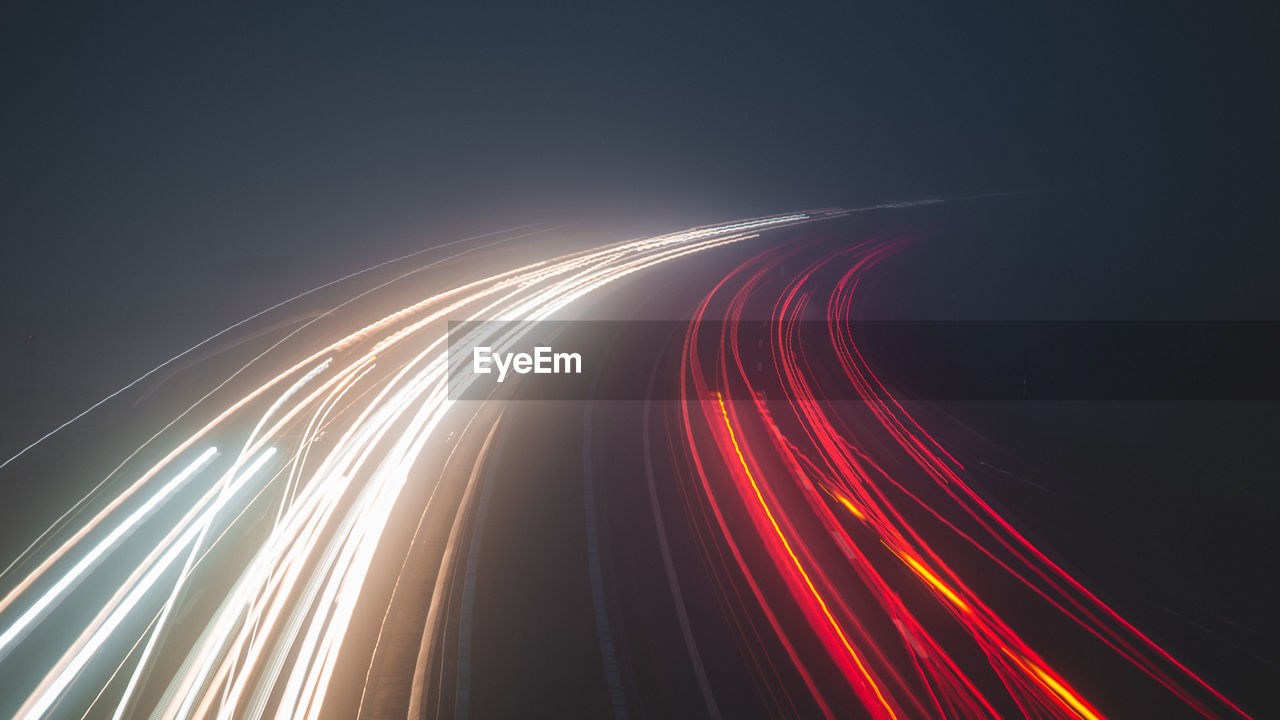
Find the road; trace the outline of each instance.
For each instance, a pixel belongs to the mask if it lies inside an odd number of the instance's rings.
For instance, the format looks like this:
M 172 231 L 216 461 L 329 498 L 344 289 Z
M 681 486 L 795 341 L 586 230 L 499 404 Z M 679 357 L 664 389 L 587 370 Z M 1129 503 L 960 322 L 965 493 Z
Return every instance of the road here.
M 0 466 L 0 473 L 34 473 L 53 449 L 96 438 L 122 398 L 165 396 L 176 413 L 117 433 L 146 440 L 104 465 L 103 479 L 29 545 L 0 576 L 0 664 L 6 669 L 0 711 L 18 717 L 873 717 L 1134 717 L 1135 707 L 1165 717 L 1250 717 L 1230 698 L 1115 610 L 1000 510 L 971 475 L 972 446 L 937 413 L 896 400 L 853 328 L 864 285 L 908 240 L 867 235 L 852 221 L 864 207 L 755 218 L 558 254 L 489 236 L 398 262 L 385 282 L 354 276 L 323 290 L 327 309 L 229 328 L 232 353 L 199 346 L 155 370 Z M 647 398 L 620 402 L 598 387 L 587 401 L 459 401 L 449 395 L 448 320 L 557 319 L 593 315 L 693 319 L 627 362 L 647 372 Z M 746 342 L 740 327 L 768 320 L 769 335 Z M 518 338 L 493 334 L 467 340 L 511 348 Z M 796 329 L 814 319 L 830 332 L 816 339 Z M 837 403 L 823 392 L 837 383 L 853 392 Z

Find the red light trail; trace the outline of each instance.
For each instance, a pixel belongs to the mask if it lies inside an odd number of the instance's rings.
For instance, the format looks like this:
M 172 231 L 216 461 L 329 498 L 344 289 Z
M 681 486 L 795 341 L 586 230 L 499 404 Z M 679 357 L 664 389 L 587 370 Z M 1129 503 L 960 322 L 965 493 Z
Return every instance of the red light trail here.
M 905 242 L 878 239 L 832 253 L 811 242 L 770 249 L 738 267 L 708 293 L 695 313 L 683 343 L 681 429 L 694 463 L 690 509 L 703 518 L 703 551 L 753 595 L 823 713 L 832 718 L 846 713 L 837 703 L 838 692 L 814 679 L 828 662 L 834 664 L 868 715 L 877 718 L 962 717 L 1103 718 L 1108 711 L 1090 699 L 1090 669 L 1059 656 L 1019 620 L 990 606 L 991 587 L 1024 586 L 1051 612 L 1066 619 L 1207 719 L 1249 716 L 1102 601 L 1023 535 L 968 483 L 964 468 L 877 376 L 865 356 L 852 322 L 859 281 Z M 767 348 L 742 346 L 738 328 L 766 317 L 772 323 Z M 830 330 L 821 348 L 801 341 L 799 323 L 820 313 Z M 824 400 L 822 386 L 831 382 L 852 383 L 860 402 Z M 768 280 L 799 266 L 781 293 L 769 292 Z M 815 641 L 825 649 L 826 660 L 796 650 Z M 988 565 L 975 571 L 974 550 Z

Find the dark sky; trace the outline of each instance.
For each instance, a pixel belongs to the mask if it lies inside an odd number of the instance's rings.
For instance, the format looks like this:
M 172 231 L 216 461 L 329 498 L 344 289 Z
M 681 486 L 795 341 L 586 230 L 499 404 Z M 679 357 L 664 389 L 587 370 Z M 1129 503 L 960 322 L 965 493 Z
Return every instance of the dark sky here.
M 127 10 L 13 2 L 0 16 L 0 366 L 6 377 L 0 396 L 10 436 L 47 407 L 61 412 L 99 395 L 231 321 L 325 279 L 424 244 L 532 221 L 624 218 L 683 224 L 807 207 L 1018 188 L 1081 185 L 1212 207 L 1236 248 L 1274 245 L 1280 153 L 1280 14 L 1264 4 L 1195 2 L 995 4 L 898 2 L 799 4 L 528 3 L 518 6 L 419 3 L 399 8 L 178 8 L 179 2 Z M 43 398 L 54 383 L 71 395 L 55 404 Z M 1175 239 L 1173 253 L 1212 238 Z M 90 352 L 107 367 L 87 367 Z

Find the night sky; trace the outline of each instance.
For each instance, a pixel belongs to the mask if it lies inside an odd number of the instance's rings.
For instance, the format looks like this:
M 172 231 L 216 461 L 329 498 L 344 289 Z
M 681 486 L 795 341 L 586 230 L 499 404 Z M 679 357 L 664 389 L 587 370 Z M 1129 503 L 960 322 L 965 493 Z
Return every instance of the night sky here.
M 1031 6 L 878 2 L 813 5 L 563 4 L 317 8 L 177 8 L 169 3 L 129 10 L 44 3 L 12 5 L 0 15 L 0 193 L 0 452 L 8 450 L 184 348 L 250 313 L 335 276 L 431 243 L 531 222 L 647 222 L 661 229 L 800 208 L 1033 188 L 1072 188 L 1097 210 L 1093 221 L 1070 227 L 1113 229 L 1090 237 L 1026 238 L 1018 261 L 1047 274 L 1061 260 L 1086 285 L 1139 286 L 1144 313 L 1269 314 L 1280 217 L 1280 11 L 1263 3 L 1046 4 Z M 1100 248 L 1120 265 L 1095 277 L 1087 275 Z M 1014 263 L 1001 269 L 1010 298 L 1024 290 Z M 1185 304 L 1191 277 L 1203 302 Z M 1097 295 L 1113 306 L 1124 301 L 1113 289 Z

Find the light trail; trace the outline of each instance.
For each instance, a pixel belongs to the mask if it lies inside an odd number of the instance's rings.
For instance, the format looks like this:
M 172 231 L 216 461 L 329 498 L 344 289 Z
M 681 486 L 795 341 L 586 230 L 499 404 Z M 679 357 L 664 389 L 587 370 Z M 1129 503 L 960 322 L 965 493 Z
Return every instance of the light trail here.
M 976 588 L 990 579 L 956 570 L 957 549 L 971 548 L 1003 582 L 999 594 L 1006 603 L 1013 584 L 1043 604 L 1036 611 L 1079 627 L 1096 646 L 1097 659 L 1136 669 L 1154 682 L 1148 692 L 1165 693 L 1207 719 L 1249 717 L 1246 713 L 1115 612 L 1024 537 L 969 486 L 963 467 L 886 388 L 867 362 L 851 319 L 858 282 L 905 243 L 878 239 L 831 252 L 812 242 L 772 248 L 738 267 L 705 295 L 685 335 L 682 354 L 680 426 L 695 472 L 690 479 L 690 512 L 702 517 L 696 537 L 722 582 L 743 587 L 756 601 L 824 715 L 850 691 L 870 716 L 989 718 L 1009 716 L 1097 720 L 1107 715 L 1081 688 L 1067 679 L 1037 635 L 991 607 Z M 738 334 L 747 317 L 771 320 L 765 348 L 747 347 Z M 856 391 L 857 402 L 837 403 L 820 390 L 836 372 Z M 798 328 L 821 307 L 828 337 L 803 336 Z M 846 689 L 812 682 L 816 671 L 834 665 L 846 679 Z M 785 262 L 792 269 L 780 294 L 765 284 Z M 828 657 L 797 654 L 792 648 L 817 639 Z M 1070 675 L 1086 677 L 1093 667 L 1071 667 Z
M 165 441 L 162 458 L 99 502 L 90 516 L 71 527 L 69 513 L 20 557 L 31 560 L 0 605 L 0 650 L 17 659 L 29 632 L 54 616 L 66 631 L 78 633 L 17 708 L 0 708 L 30 719 L 70 711 L 81 696 L 112 705 L 115 716 L 260 718 L 265 715 L 319 717 L 380 541 L 414 468 L 440 461 L 430 449 L 446 431 L 474 419 L 479 406 L 450 400 L 446 376 L 459 360 L 447 357 L 447 320 L 543 320 L 554 316 L 601 288 L 638 272 L 778 229 L 835 215 L 828 212 L 774 216 L 706 227 L 547 258 L 433 292 L 414 303 L 284 360 L 277 359 L 265 382 L 237 396 L 217 393 L 182 413 L 204 413 L 196 431 Z M 157 481 L 194 448 L 213 440 L 242 448 L 211 478 L 198 471 L 214 461 L 211 448 L 166 484 Z M 123 578 L 104 599 L 75 587 L 110 555 L 112 574 Z M 459 341 L 507 350 L 520 340 L 520 329 L 495 330 L 482 325 Z M 246 494 L 241 490 L 273 461 L 281 467 L 263 491 Z M 124 540 L 142 528 L 160 539 L 137 548 Z M 207 566 L 213 549 L 227 543 L 233 537 L 237 551 L 217 553 L 217 570 Z M 258 498 L 274 497 L 266 513 L 245 512 Z M 57 610 L 58 599 L 75 595 L 78 612 Z M 176 360 L 245 323 L 239 323 L 170 360 Z M 216 606 L 210 612 L 192 604 L 202 594 Z M 94 671 L 115 650 L 110 674 Z M 162 598 L 156 591 L 166 576 L 174 579 Z M 97 612 L 90 621 L 77 619 L 87 607 Z M 76 508 L 88 507 L 100 485 Z M 156 373 L 165 363 L 117 393 Z
M 50 674 L 19 711 L 17 717 L 25 719 L 42 718 L 59 699 L 66 688 L 79 674 L 112 634 L 140 604 L 147 593 L 172 566 L 188 546 L 194 544 L 204 529 L 204 522 L 188 528 L 141 580 L 133 586 L 125 600 L 63 666 Z M 222 509 L 226 502 L 256 474 L 274 454 L 274 449 L 266 451 L 256 460 L 228 487 L 228 492 L 203 514 L 211 521 Z
M 493 232 L 452 241 L 387 260 L 348 274 L 283 300 L 227 327 L 163 362 L 83 410 L 43 435 L 0 463 L 0 470 L 112 400 L 128 391 L 157 373 L 212 342 L 272 312 L 313 294 L 384 267 L 408 260 L 423 254 L 466 243 L 479 238 L 491 237 L 508 231 Z M 0 575 L 6 574 L 13 566 L 8 566 Z M 519 230 L 529 226 L 513 228 Z
M 802 581 L 802 585 L 812 602 L 820 611 L 820 616 L 828 625 L 860 675 L 858 689 L 866 691 L 868 708 L 876 715 L 893 719 L 900 717 L 893 703 L 887 698 L 877 679 L 870 673 L 841 625 L 836 618 L 793 548 L 787 534 L 780 525 L 754 474 L 733 429 L 729 411 L 724 402 L 723 397 L 717 394 L 716 399 L 722 416 L 726 436 L 738 461 L 742 474 L 748 482 L 760 509 L 791 564 L 791 569 Z
M 109 553 L 117 547 L 124 538 L 189 480 L 217 456 L 217 448 L 209 448 L 171 480 L 160 488 L 154 495 L 127 517 L 65 573 L 56 583 L 0 634 L 0 661 L 7 655 L 12 644 L 20 640 L 32 623 L 37 622 Z
M 453 401 L 447 379 L 468 359 L 448 356 L 447 323 L 462 320 L 458 346 L 511 350 L 522 338 L 522 328 L 469 321 L 540 320 L 556 317 L 601 288 L 646 270 L 782 228 L 905 203 L 743 220 L 544 258 L 419 294 L 415 302 L 379 317 L 362 318 L 310 347 L 260 355 L 231 376 L 261 372 L 248 389 L 227 392 L 229 378 L 178 417 L 192 416 L 194 431 L 155 433 L 155 463 L 122 462 L 132 478 L 107 494 L 105 480 L 19 556 L 0 604 L 0 672 L 14 667 L 39 631 L 41 645 L 61 653 L 0 710 L 25 719 L 70 714 L 188 718 L 318 717 L 328 712 L 380 547 L 413 478 L 435 478 L 429 496 L 435 499 L 447 454 L 438 449 L 451 430 L 485 424 L 481 403 Z M 756 604 L 767 625 L 749 631 L 776 638 L 820 713 L 835 718 L 854 702 L 877 718 L 1103 718 L 1106 705 L 1080 679 L 1089 669 L 1073 667 L 988 604 L 989 592 L 955 560 L 954 547 L 968 547 L 1118 658 L 1207 718 L 1248 717 L 1050 560 L 968 487 L 963 468 L 875 376 L 850 325 L 858 282 L 903 243 L 873 240 L 830 254 L 814 243 L 775 247 L 726 276 L 701 302 L 682 347 L 678 424 L 693 467 L 689 495 L 700 497 L 700 541 L 738 597 Z M 818 358 L 835 359 L 840 377 L 857 391 L 861 412 L 854 418 L 822 400 Z M 761 367 L 739 344 L 738 325 L 761 311 L 775 323 Z M 796 326 L 814 309 L 822 310 L 832 331 L 821 349 L 801 343 Z M 766 279 L 784 263 L 801 267 L 780 294 L 767 292 Z M 722 319 L 722 335 L 707 337 L 703 324 Z M 762 400 L 763 389 L 781 392 L 781 403 Z M 216 458 L 214 444 L 239 449 Z M 445 556 L 440 578 L 458 559 Z

